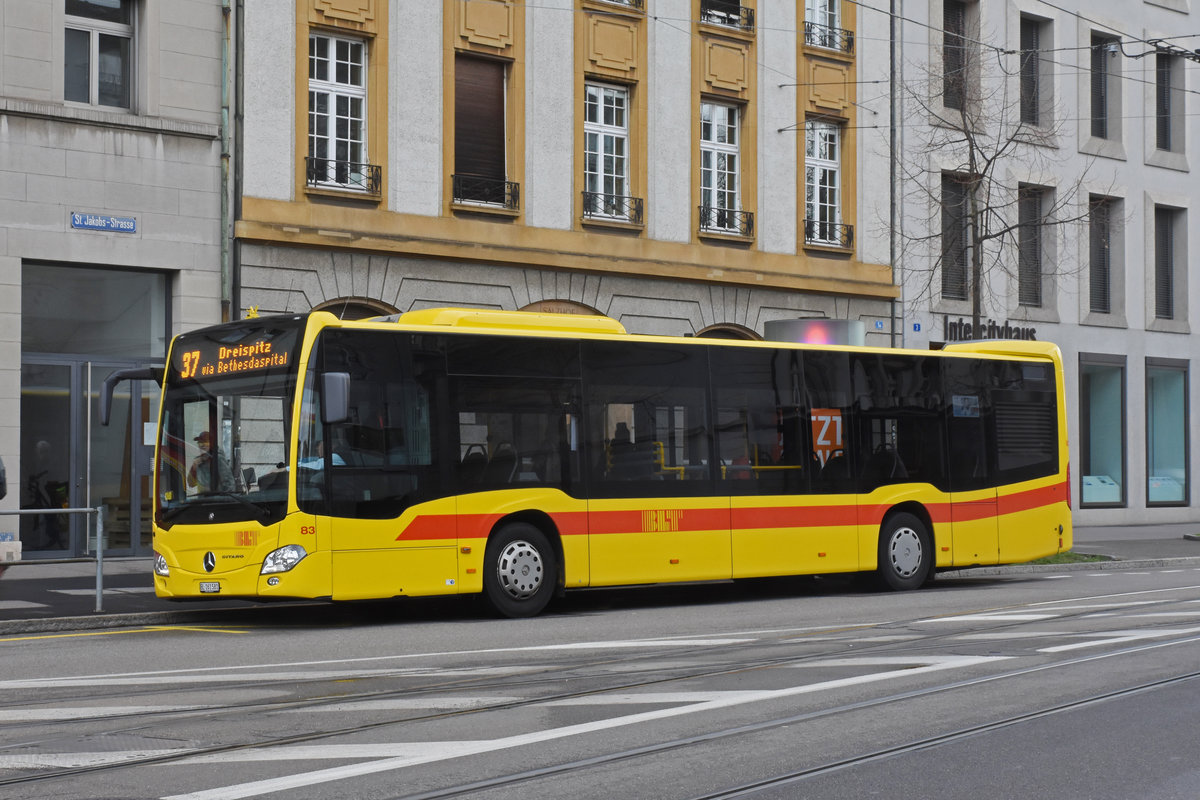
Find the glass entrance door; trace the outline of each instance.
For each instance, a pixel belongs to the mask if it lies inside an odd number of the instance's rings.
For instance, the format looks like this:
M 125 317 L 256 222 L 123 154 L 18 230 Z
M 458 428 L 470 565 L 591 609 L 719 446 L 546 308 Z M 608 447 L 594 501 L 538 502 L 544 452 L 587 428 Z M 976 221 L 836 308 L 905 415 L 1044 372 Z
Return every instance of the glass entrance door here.
M 50 509 L 70 506 L 74 495 L 75 479 L 74 427 L 71 421 L 77 417 L 72 389 L 74 368 L 68 364 L 24 363 L 22 367 L 21 403 L 21 508 Z M 48 513 L 20 516 L 20 536 L 24 557 L 34 554 L 52 557 L 69 555 L 78 551 L 78 534 L 70 515 Z
M 108 555 L 147 555 L 151 552 L 149 508 L 153 437 L 147 433 L 146 423 L 153 423 L 158 405 L 158 388 L 151 382 L 119 383 L 109 426 L 100 425 L 98 399 L 104 379 L 113 371 L 140 364 L 90 364 L 82 361 L 66 360 L 45 363 L 27 362 L 22 365 L 21 500 L 23 508 L 103 507 Z M 61 557 L 86 555 L 92 524 L 85 515 L 48 514 L 21 517 L 21 538 L 25 557 Z

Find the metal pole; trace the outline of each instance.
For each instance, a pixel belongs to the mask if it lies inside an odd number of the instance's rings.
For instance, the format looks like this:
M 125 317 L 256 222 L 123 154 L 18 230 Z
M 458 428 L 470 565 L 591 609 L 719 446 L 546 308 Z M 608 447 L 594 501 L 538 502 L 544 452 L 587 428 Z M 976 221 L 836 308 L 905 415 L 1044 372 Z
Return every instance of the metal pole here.
M 96 521 L 96 598 L 95 612 L 99 613 L 103 611 L 102 595 L 103 591 L 103 562 L 104 540 L 103 506 L 99 506 L 91 510 L 95 513 Z

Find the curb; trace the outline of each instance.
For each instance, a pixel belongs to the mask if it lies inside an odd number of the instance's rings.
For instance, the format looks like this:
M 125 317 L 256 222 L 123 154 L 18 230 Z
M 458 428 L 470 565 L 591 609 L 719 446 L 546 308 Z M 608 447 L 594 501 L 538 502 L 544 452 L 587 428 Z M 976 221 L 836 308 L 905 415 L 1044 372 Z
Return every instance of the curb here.
M 937 575 L 938 580 L 945 578 L 967 578 L 977 576 L 989 576 L 1019 574 L 1035 574 L 1092 571 L 1115 571 L 1152 568 L 1177 567 L 1200 567 L 1200 557 L 1166 558 L 1119 560 L 1112 559 L 1101 561 L 1054 565 L 1050 564 L 1037 564 L 975 567 L 948 571 Z
M 228 607 L 217 609 L 176 610 L 115 614 L 102 613 L 91 616 L 76 616 L 13 620 L 0 620 L 0 636 L 152 626 L 191 625 L 213 623 L 230 624 L 230 616 L 271 616 L 275 609 L 295 608 L 299 605 L 316 605 L 325 608 L 335 605 L 330 603 L 313 604 L 301 601 L 267 606 Z M 987 566 L 951 570 L 937 574 L 937 581 L 967 579 L 976 577 L 1097 571 L 1116 571 L 1153 568 L 1200 567 L 1200 557 L 1112 560 L 1056 565 L 1027 564 L 1023 565 Z M 236 624 L 249 624 L 250 619 Z

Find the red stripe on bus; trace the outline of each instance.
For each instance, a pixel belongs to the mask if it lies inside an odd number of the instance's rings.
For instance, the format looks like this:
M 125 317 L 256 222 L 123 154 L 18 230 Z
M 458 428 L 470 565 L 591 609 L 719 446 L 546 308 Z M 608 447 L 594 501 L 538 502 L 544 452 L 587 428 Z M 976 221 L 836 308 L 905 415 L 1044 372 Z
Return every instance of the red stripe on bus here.
M 668 532 L 686 532 L 731 529 L 778 529 L 880 524 L 892 505 L 863 505 L 856 510 L 853 503 L 841 505 L 739 507 L 735 508 L 649 509 L 549 513 L 560 534 L 565 536 Z M 999 497 L 954 503 L 928 503 L 924 505 L 934 524 L 973 521 L 1040 508 L 1065 501 L 1066 482 Z M 417 517 L 397 536 L 395 540 L 485 539 L 503 514 L 430 515 Z
M 854 504 L 844 505 L 768 507 L 746 507 L 733 509 L 733 529 L 774 529 L 783 528 L 840 526 L 857 524 Z

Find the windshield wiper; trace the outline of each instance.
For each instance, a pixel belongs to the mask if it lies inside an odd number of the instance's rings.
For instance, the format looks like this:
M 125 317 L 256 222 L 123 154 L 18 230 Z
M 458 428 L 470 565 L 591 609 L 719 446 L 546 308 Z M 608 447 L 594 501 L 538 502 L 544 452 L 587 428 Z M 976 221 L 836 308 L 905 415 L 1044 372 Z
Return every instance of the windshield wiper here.
M 232 500 L 254 512 L 254 518 L 264 524 L 271 519 L 272 513 L 267 505 L 251 501 L 240 495 L 231 492 L 215 491 L 209 491 L 194 495 L 191 501 L 163 511 L 161 515 L 160 523 L 166 523 L 188 510 L 195 508 L 195 500 L 215 498 Z

